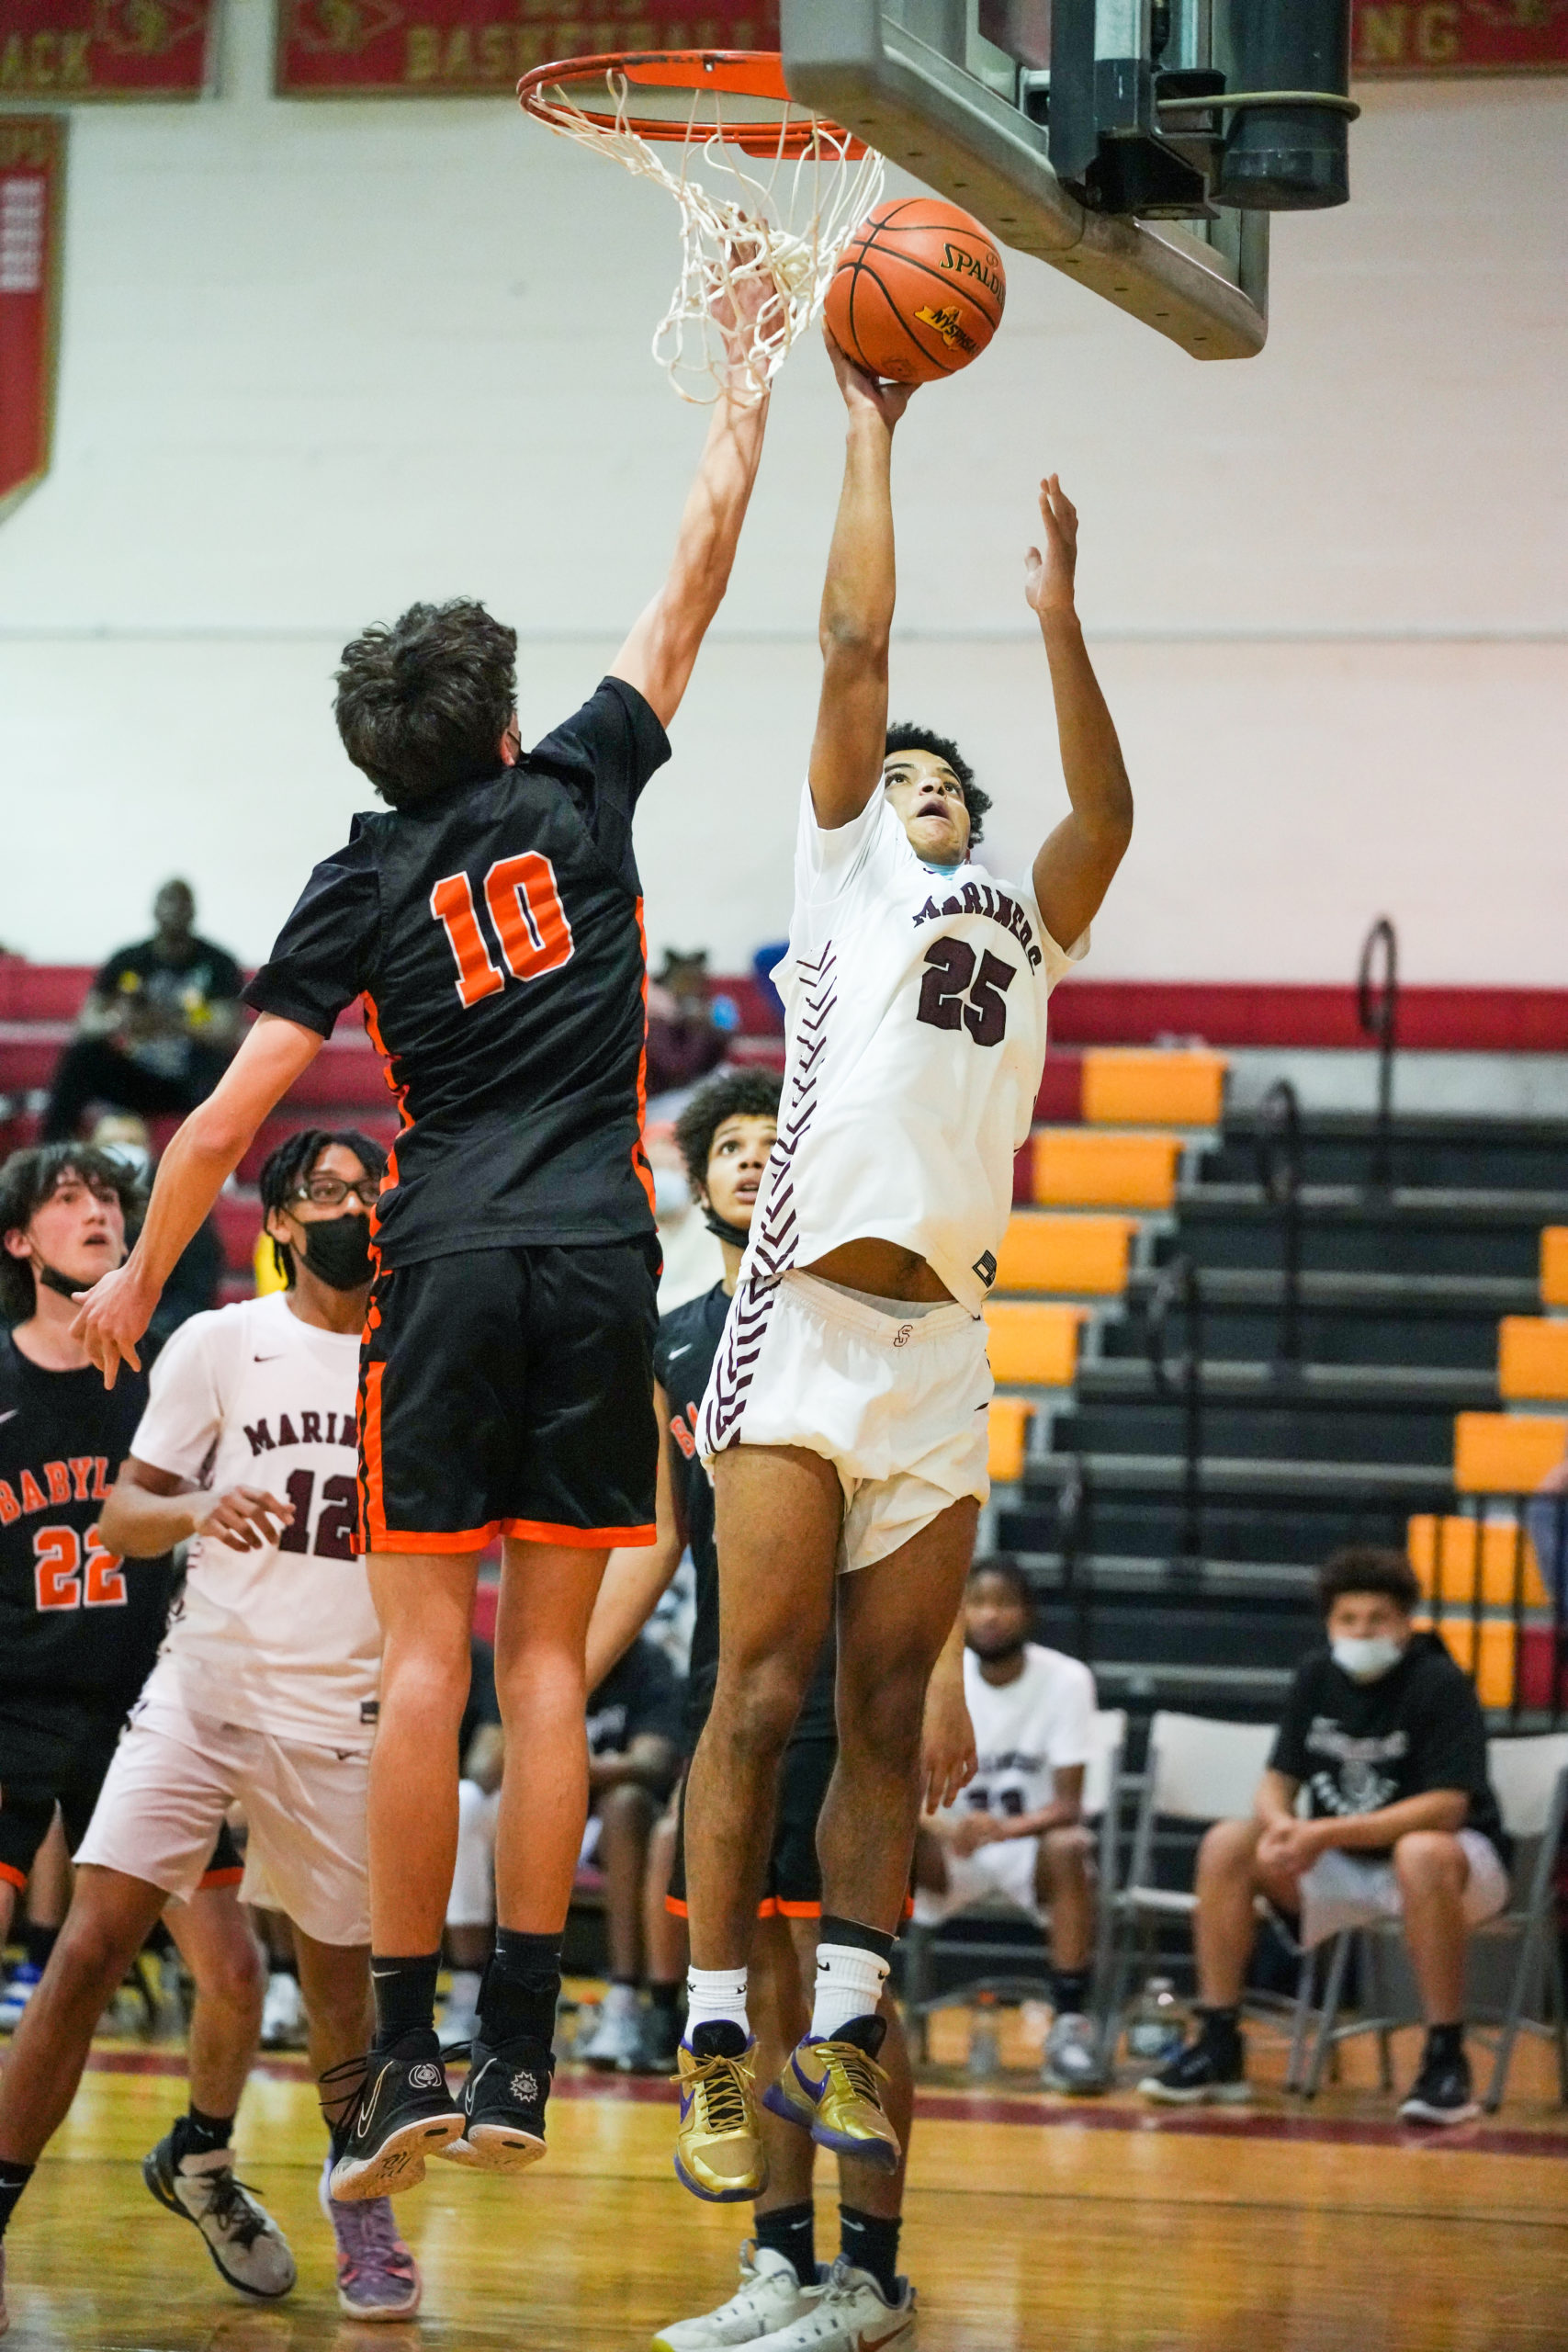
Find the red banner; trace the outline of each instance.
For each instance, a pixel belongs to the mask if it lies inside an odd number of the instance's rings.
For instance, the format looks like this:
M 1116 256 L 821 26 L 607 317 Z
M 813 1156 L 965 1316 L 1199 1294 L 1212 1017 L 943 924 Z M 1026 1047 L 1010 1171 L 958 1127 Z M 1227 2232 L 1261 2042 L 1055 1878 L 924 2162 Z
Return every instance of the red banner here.
M 46 474 L 50 461 L 56 374 L 66 129 L 64 117 L 42 115 L 0 117 L 0 518 Z
M 1353 77 L 1568 72 L 1568 0 L 1354 0 Z
M 336 95 L 398 96 L 509 95 L 523 74 L 557 59 L 633 50 L 716 48 L 778 50 L 777 0 L 592 0 L 574 8 L 556 0 L 278 0 L 276 90 L 287 96 Z
M 62 102 L 197 97 L 208 87 L 215 38 L 218 0 L 0 0 L 0 98 L 27 96 Z

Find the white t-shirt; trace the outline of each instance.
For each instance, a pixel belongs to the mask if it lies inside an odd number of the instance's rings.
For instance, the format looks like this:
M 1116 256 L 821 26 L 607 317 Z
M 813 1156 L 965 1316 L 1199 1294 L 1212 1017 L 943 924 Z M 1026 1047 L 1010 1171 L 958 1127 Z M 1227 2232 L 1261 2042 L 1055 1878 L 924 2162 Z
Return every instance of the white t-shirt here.
M 1066 954 L 1048 935 L 1030 890 L 999 884 L 972 862 L 949 874 L 922 865 L 883 787 L 852 822 L 830 831 L 818 826 L 808 786 L 802 801 L 789 952 L 773 975 L 786 1011 L 786 1067 L 780 1125 L 751 1230 L 748 1271 L 764 1283 L 853 1239 L 878 1236 L 922 1256 L 957 1300 L 976 1313 L 996 1274 L 996 1254 L 1011 1212 L 1013 1158 L 1030 1130 L 1045 1052 L 1047 1000 L 1057 978 L 1087 950 L 1088 933 Z
M 243 1552 L 200 1535 L 189 1544 L 185 1589 L 154 1670 L 175 1676 L 192 1711 L 299 1742 L 364 1751 L 373 1739 L 382 1642 L 357 1542 L 355 1406 L 359 1339 L 309 1327 L 293 1313 L 284 1292 L 194 1316 L 175 1331 L 152 1370 L 149 1404 L 130 1450 L 139 1459 L 216 1493 L 238 1486 L 259 1487 L 294 1505 L 295 1520 L 278 1545 Z
M 964 1691 L 976 1738 L 979 1769 L 957 1799 L 957 1809 L 1016 1816 L 1039 1812 L 1054 1801 L 1055 1770 L 1089 1763 L 1097 1699 L 1092 1673 L 1081 1661 L 1032 1642 L 1026 1645 L 1024 1669 L 1013 1681 L 998 1686 L 986 1681 L 976 1655 L 966 1649 L 964 1659 Z

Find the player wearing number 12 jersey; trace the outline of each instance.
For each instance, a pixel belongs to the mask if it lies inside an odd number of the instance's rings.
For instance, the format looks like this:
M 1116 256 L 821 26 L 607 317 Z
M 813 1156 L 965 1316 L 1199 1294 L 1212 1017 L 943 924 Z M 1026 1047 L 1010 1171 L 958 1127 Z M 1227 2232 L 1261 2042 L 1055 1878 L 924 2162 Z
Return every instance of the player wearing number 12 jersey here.
M 631 822 L 726 587 L 761 450 L 765 415 L 737 334 L 667 578 L 591 699 L 529 752 L 516 718 L 515 636 L 477 605 L 419 605 L 349 646 L 338 678 L 337 722 L 346 750 L 389 805 L 319 866 L 246 998 L 261 1015 L 219 1087 L 166 1149 L 136 1252 L 85 1304 L 80 1329 L 107 1377 L 135 1349 L 164 1279 L 261 1122 L 359 997 L 405 1120 L 374 1223 L 378 1263 L 359 1367 L 359 1506 L 372 1594 L 385 1636 L 379 1724 L 367 1792 L 376 2037 L 361 2106 L 333 2177 L 338 2197 L 368 2199 L 417 2181 L 433 2153 L 509 2172 L 542 2155 L 560 1945 L 588 1800 L 583 1665 L 587 1623 L 610 1546 L 653 1541 L 657 1437 L 651 1402 L 657 1257 L 651 1185 L 640 1138 L 646 973 Z M 457 1731 L 468 1690 L 470 1612 L 481 1551 L 504 1540 L 495 1674 L 508 1750 L 498 1830 L 497 1945 L 485 1978 L 473 2064 L 460 2104 L 447 2086 L 432 2018 L 442 1933 L 457 1840 Z M 772 287 L 734 296 L 760 315 Z
M 895 584 L 890 475 L 892 434 L 910 390 L 869 379 L 829 345 L 850 414 L 846 469 L 821 612 L 824 681 L 797 841 L 795 911 L 785 967 L 786 1076 L 779 1127 L 696 1436 L 714 1476 L 722 1612 L 717 1689 L 687 1784 L 685 1851 L 692 1962 L 676 2170 L 699 2197 L 751 2194 L 766 2166 L 753 2101 L 745 1962 L 782 1755 L 829 1623 L 837 1618 L 839 1758 L 818 1825 L 823 1903 L 812 2028 L 766 2096 L 768 2108 L 818 2139 L 894 2169 L 900 2144 L 883 2107 L 878 2003 L 908 1882 L 919 1807 L 922 1713 L 938 1656 L 956 1667 L 955 1615 L 987 1483 L 987 1411 L 991 1387 L 981 1311 L 1010 1209 L 1013 1154 L 1027 1136 L 1043 1065 L 1049 989 L 1077 954 L 1131 835 L 1132 794 L 1072 603 L 1077 517 L 1053 478 L 1041 486 L 1044 553 L 1030 551 L 1027 594 L 1045 640 L 1070 811 L 1038 853 L 1028 885 L 999 883 L 971 859 L 979 808 L 954 747 L 919 729 L 887 730 L 887 657 Z

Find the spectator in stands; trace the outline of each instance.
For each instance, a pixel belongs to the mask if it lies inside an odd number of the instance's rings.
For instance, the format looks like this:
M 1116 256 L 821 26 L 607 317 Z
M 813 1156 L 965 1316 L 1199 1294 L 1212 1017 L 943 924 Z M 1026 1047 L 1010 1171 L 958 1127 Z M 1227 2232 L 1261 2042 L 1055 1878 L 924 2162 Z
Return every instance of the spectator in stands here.
M 217 1307 L 224 1261 L 222 1241 L 215 1218 L 209 1217 L 199 1228 L 177 1261 L 147 1330 L 148 1358 L 154 1356 L 176 1329 L 193 1315 Z M 154 1164 L 149 1131 L 144 1121 L 131 1113 L 110 1113 L 98 1120 L 92 1132 L 92 1143 L 129 1170 L 143 1194 L 151 1190 Z
M 975 1561 L 964 1589 L 964 1691 L 978 1759 L 976 1770 L 953 1804 L 922 1817 L 915 1860 L 916 1922 L 932 1926 L 980 1902 L 999 1896 L 1049 1931 L 1055 2012 L 1043 2070 L 1047 2086 L 1076 2095 L 1095 2095 L 1107 2088 L 1108 2075 L 1089 2007 L 1096 1907 L 1090 1838 L 1082 1822 L 1082 1797 L 1097 1700 L 1092 1674 L 1080 1661 L 1030 1640 L 1034 1601 L 1027 1577 L 1015 1559 L 997 1555 Z
M 97 973 L 78 1020 L 77 1033 L 57 1067 L 43 1130 L 45 1141 L 73 1138 L 86 1107 L 94 1102 L 146 1115 L 184 1114 L 210 1093 L 239 1041 L 242 974 L 229 953 L 195 934 L 195 896 L 186 881 L 174 878 L 159 889 L 153 905 L 154 935 L 118 952 Z
M 648 1093 L 650 1098 L 694 1086 L 723 1060 L 727 1047 L 726 1033 L 715 1018 L 708 992 L 707 959 L 705 950 L 685 955 L 667 949 L 660 971 L 650 978 L 648 994 Z
M 462 1761 L 458 1795 L 458 1844 L 453 1883 L 445 1919 L 451 1985 L 440 2026 L 440 2037 L 444 2049 L 474 2040 L 478 2030 L 478 2004 L 482 1976 L 493 1946 L 495 1912 L 494 1858 L 503 1762 L 503 1744 L 491 1645 L 476 1634 L 470 1640 L 470 1695 L 459 1727 L 458 1752 Z
M 1400 1917 L 1427 2030 L 1419 2074 L 1399 2113 L 1406 2122 L 1451 2125 L 1477 2115 L 1463 2036 L 1463 1965 L 1468 1931 L 1503 1909 L 1509 1893 L 1507 1844 L 1488 1778 L 1484 1720 L 1473 1689 L 1436 1635 L 1413 1629 L 1420 1586 L 1404 1554 L 1358 1545 L 1331 1557 L 1319 1580 L 1327 1639 L 1298 1668 L 1250 1821 L 1219 1822 L 1205 1836 L 1198 1858 L 1196 1928 L 1200 2031 L 1181 2052 L 1139 2086 L 1148 2098 L 1170 2103 L 1235 2102 L 1248 2098 L 1238 2013 L 1261 1894 L 1311 1948 L 1345 1928 Z
M 590 1757 L 590 1828 L 597 1821 L 597 1839 L 587 1848 L 604 1873 L 609 1986 L 595 2026 L 575 2053 L 595 2067 L 631 2072 L 641 2061 L 644 2042 L 639 1996 L 645 1973 L 644 1903 L 650 1840 L 680 1768 L 682 1688 L 660 1646 L 640 1636 L 589 1697 L 587 1712 Z

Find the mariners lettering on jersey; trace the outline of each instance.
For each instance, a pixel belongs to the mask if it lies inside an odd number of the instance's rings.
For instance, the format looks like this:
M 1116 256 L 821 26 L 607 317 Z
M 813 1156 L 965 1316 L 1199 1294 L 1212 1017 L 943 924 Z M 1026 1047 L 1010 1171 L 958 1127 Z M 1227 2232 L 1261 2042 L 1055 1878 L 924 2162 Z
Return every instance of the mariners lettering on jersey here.
M 1010 895 L 987 883 L 965 882 L 961 892 L 949 896 L 940 904 L 931 896 L 911 919 L 916 927 L 963 913 L 979 914 L 997 922 L 1019 941 L 1032 967 L 1038 970 L 1043 959 L 1027 913 Z
M 254 1424 L 243 1424 L 244 1435 L 250 1445 L 253 1457 L 276 1448 L 334 1443 L 356 1450 L 357 1441 L 355 1415 L 301 1408 L 296 1417 L 286 1411 L 277 1415 L 276 1438 L 269 1416 L 262 1415 Z
M 0 1525 L 9 1526 L 23 1516 L 73 1501 L 106 1500 L 107 1494 L 107 1457 L 96 1455 L 42 1462 L 37 1472 L 23 1466 L 15 1483 L 0 1477 Z

